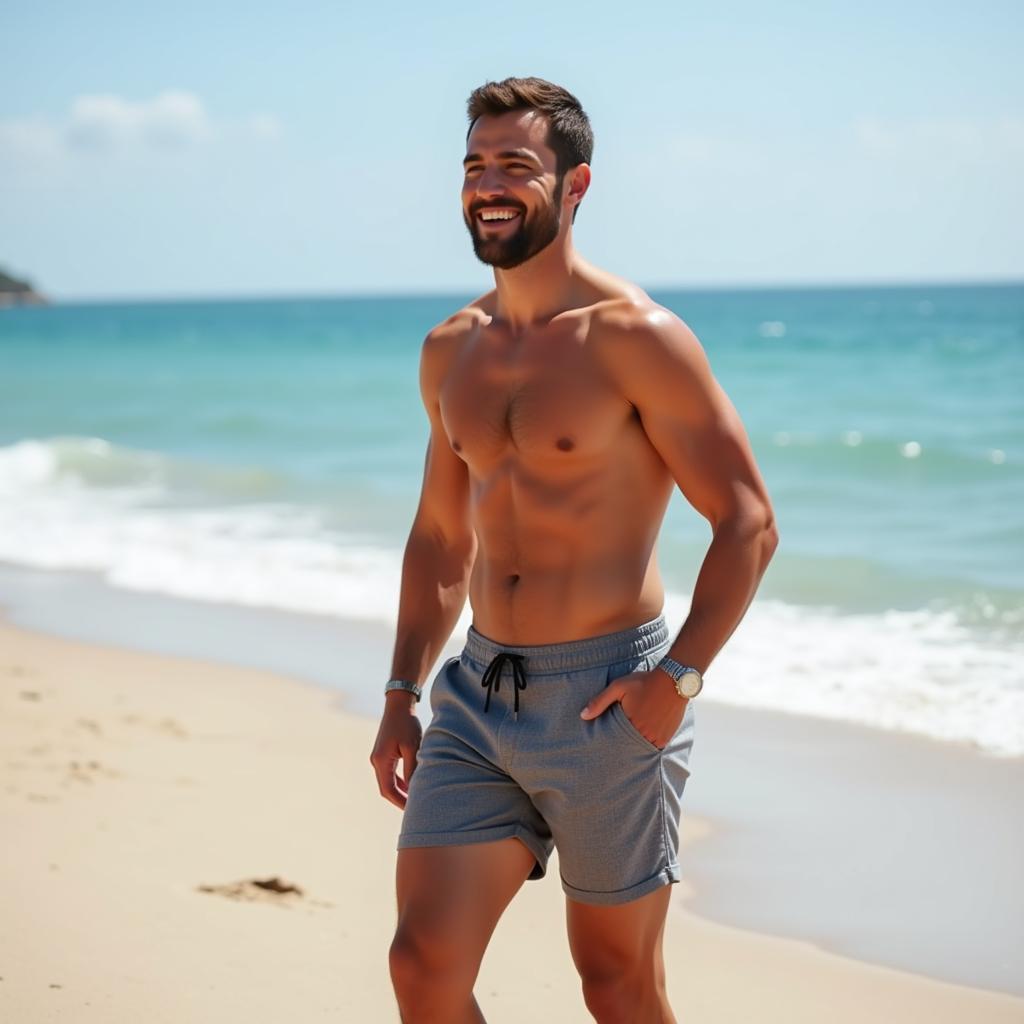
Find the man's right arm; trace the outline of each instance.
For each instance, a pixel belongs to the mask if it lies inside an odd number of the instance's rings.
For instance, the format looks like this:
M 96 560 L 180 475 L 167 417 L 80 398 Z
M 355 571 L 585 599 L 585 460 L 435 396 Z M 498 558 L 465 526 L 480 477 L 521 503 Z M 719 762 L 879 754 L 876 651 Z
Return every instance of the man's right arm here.
M 477 545 L 470 515 L 469 475 L 467 466 L 452 450 L 441 419 L 438 396 L 441 384 L 465 334 L 465 324 L 448 322 L 433 329 L 423 341 L 420 363 L 420 388 L 430 427 L 420 499 L 404 552 L 395 647 L 390 677 L 411 680 L 423 685 L 428 673 L 454 629 L 465 603 Z M 406 691 L 397 690 L 386 693 L 386 708 L 400 706 L 408 710 L 416 698 Z

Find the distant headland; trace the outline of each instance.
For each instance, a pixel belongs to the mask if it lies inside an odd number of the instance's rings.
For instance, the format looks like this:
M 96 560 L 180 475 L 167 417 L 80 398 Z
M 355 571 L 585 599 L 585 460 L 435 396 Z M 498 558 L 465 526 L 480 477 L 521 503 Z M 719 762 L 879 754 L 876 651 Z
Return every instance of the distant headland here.
M 50 300 L 35 289 L 31 283 L 25 280 L 19 280 L 0 269 L 0 308 L 27 305 L 51 305 Z

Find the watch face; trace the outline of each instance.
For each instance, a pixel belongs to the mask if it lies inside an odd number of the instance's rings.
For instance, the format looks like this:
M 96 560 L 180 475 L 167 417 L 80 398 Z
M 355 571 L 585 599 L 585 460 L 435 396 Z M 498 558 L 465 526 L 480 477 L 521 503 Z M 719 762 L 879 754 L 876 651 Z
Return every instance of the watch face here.
M 681 677 L 679 683 L 679 687 L 686 698 L 694 698 L 700 691 L 702 687 L 702 678 L 698 673 L 691 671 L 686 671 Z

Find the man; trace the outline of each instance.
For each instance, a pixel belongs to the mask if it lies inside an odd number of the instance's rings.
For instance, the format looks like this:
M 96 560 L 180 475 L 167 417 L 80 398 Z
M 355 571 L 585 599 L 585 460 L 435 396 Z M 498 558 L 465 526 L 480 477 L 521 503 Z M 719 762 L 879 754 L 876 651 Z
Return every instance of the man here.
M 540 78 L 510 79 L 482 86 L 471 94 L 461 206 L 476 256 L 494 268 L 495 287 L 428 332 L 421 351 L 419 383 L 431 426 L 421 496 L 405 551 L 392 675 L 371 760 L 382 796 L 404 809 L 397 859 L 398 926 L 390 950 L 390 971 L 403 1022 L 458 1024 L 485 1020 L 471 992 L 487 943 L 504 909 L 526 880 L 543 877 L 551 850 L 557 846 L 570 943 L 588 1009 L 600 1022 L 675 1022 L 665 994 L 662 939 L 671 886 L 678 881 L 679 811 L 693 740 L 693 702 L 704 672 L 741 620 L 778 542 L 772 507 L 738 414 L 714 378 L 701 345 L 687 326 L 638 287 L 586 262 L 573 248 L 572 223 L 590 184 L 593 137 L 588 119 L 574 95 Z M 691 612 L 673 642 L 662 613 L 664 594 L 654 549 L 666 506 L 676 485 L 710 524 L 714 535 L 694 586 Z M 468 594 L 473 615 L 465 649 L 437 672 L 430 689 L 431 722 L 423 734 L 414 707 L 427 676 L 456 624 Z

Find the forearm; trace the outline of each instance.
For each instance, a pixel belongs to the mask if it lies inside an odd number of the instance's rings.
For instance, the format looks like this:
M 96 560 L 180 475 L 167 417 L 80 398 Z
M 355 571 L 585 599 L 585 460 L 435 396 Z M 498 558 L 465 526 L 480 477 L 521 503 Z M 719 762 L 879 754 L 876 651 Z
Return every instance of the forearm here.
M 475 534 L 452 542 L 414 526 L 404 552 L 396 639 L 390 677 L 414 681 L 422 685 L 459 619 L 468 593 L 469 579 L 476 551 Z
M 671 657 L 704 673 L 739 624 L 751 602 L 778 543 L 778 535 L 772 516 L 768 512 L 723 521 L 717 527 L 695 583 L 690 612 L 668 653 Z

